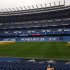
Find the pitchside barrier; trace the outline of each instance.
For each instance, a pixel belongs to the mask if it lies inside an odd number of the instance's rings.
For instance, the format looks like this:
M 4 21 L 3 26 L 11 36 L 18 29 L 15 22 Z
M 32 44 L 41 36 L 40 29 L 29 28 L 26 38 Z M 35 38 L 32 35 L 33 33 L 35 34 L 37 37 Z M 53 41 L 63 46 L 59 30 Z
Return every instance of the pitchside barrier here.
M 17 42 L 11 41 L 0 41 L 0 45 L 12 44 L 15 44 Z
M 62 36 L 58 37 L 20 37 L 8 38 L 1 38 L 0 41 L 7 41 L 20 42 L 53 42 L 58 41 L 56 42 L 62 41 L 69 42 L 70 40 L 70 36 Z
M 70 42 L 69 42 L 65 45 L 68 46 L 70 47 Z

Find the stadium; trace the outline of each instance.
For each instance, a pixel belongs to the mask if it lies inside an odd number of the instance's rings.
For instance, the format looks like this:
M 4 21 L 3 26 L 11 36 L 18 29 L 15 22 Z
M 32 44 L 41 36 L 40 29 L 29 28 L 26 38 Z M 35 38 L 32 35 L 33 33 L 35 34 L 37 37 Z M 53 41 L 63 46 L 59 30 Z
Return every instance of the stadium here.
M 12 11 L 8 11 L 6 8 L 7 11 L 0 12 L 0 70 L 70 70 L 70 6 L 65 6 L 65 2 L 62 6 L 59 1 L 59 5 L 55 5 L 55 2 L 53 7 L 50 3 L 50 7 L 34 8 L 33 6 L 33 9 L 26 9 L 26 7 L 24 11 L 21 7 L 21 10 L 18 9 L 18 11 L 13 11 L 10 9 Z M 37 4 L 36 6 L 38 7 Z

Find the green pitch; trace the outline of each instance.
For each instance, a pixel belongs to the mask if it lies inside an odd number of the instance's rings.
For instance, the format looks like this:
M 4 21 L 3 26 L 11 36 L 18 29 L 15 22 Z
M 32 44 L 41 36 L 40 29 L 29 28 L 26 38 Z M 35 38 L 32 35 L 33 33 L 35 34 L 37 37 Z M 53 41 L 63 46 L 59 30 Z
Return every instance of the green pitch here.
M 18 42 L 14 44 L 11 44 L 7 45 L 9 44 L 5 45 L 0 45 L 0 56 L 3 57 L 3 56 L 6 57 L 4 56 L 11 57 L 18 57 L 31 58 L 37 58 L 50 59 L 70 59 L 70 46 L 65 45 L 68 43 L 64 42 Z

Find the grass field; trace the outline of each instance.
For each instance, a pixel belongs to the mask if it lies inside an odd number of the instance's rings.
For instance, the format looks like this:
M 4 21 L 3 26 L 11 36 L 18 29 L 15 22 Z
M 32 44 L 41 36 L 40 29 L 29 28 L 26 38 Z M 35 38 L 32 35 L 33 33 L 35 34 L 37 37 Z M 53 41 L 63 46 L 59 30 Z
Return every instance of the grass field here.
M 2 45 L 4 44 L 0 45 L 0 56 L 3 57 L 3 56 L 6 57 L 4 56 L 11 57 L 18 57 L 31 58 L 37 58 L 50 59 L 70 59 L 70 46 L 65 45 L 68 43 L 64 42 L 18 42 L 13 44 L 8 44 L 4 45 L 6 44 Z

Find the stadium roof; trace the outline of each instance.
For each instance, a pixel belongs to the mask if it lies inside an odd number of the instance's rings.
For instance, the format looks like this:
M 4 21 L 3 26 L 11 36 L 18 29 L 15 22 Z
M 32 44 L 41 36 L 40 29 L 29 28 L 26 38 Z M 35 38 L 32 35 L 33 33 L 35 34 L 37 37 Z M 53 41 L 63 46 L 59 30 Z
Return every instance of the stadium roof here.
M 51 11 L 58 11 L 58 10 L 70 9 L 70 6 L 65 6 L 65 1 L 64 4 L 61 5 L 59 0 L 59 5 L 55 5 L 55 2 L 54 2 L 54 6 L 51 6 L 51 3 L 50 3 L 50 7 L 48 7 L 45 5 L 45 7 L 42 7 L 42 5 L 41 5 L 41 8 L 38 7 L 38 5 L 36 5 L 37 6 L 37 8 L 34 8 L 34 6 L 32 6 L 33 7 L 33 9 L 30 9 L 30 7 L 28 6 L 29 9 L 26 9 L 26 7 L 24 7 L 25 8 L 25 10 L 22 9 L 22 7 L 20 7 L 20 9 L 18 9 L 16 6 L 17 10 L 16 10 L 13 8 L 13 10 L 11 10 L 10 7 L 9 10 L 6 9 L 4 10 L 2 8 L 3 12 L 0 12 L 0 16 L 8 16 L 8 15 L 23 15 L 23 14 L 33 14 L 33 13 L 41 13 L 41 12 L 51 12 Z M 10 11 L 9 10 L 10 10 Z M 14 10 L 14 11 L 13 11 Z
M 0 9 L 8 8 L 6 9 L 11 8 L 19 7 L 22 6 L 20 7 L 27 6 L 35 5 L 33 6 L 41 4 L 44 6 L 45 2 L 48 6 L 50 4 L 47 4 L 51 2 L 52 6 L 55 1 L 57 5 L 58 3 L 58 1 L 61 1 L 62 4 L 64 0 L 4 0 L 0 0 Z M 69 5 L 70 4 L 70 0 L 65 0 L 66 1 L 66 5 Z

